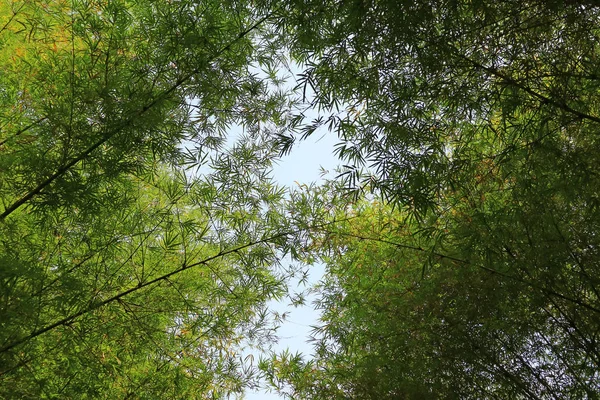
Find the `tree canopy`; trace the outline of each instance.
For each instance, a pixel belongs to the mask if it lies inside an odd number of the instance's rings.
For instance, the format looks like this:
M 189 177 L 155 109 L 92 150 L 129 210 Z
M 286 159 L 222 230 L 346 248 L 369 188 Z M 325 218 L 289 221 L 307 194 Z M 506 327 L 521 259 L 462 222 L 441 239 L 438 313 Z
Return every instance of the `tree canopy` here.
M 326 231 L 317 251 L 329 267 L 322 289 L 323 325 L 316 328 L 316 359 L 308 361 L 285 355 L 265 366 L 274 385 L 295 398 L 597 398 L 599 393 L 597 340 L 599 316 L 597 240 L 598 206 L 596 161 L 598 152 L 598 7 L 585 2 L 433 2 L 334 2 L 312 13 L 309 24 L 299 24 L 294 55 L 307 63 L 302 83 L 316 92 L 315 103 L 331 114 L 304 127 L 305 136 L 320 124 L 329 124 L 341 139 L 338 154 L 349 162 L 341 176 L 356 195 L 369 191 L 382 194 L 391 207 L 359 202 L 351 208 L 360 218 Z
M 283 192 L 266 176 L 275 151 L 255 126 L 287 99 L 271 90 L 249 70 L 256 32 L 264 17 L 234 3 L 192 3 L 107 1 L 41 2 L 13 1 L 2 4 L 1 147 L 1 271 L 0 396 L 10 398 L 142 398 L 221 397 L 238 392 L 255 380 L 255 371 L 240 360 L 240 349 L 250 341 L 262 342 L 271 338 L 273 326 L 265 309 L 266 301 L 284 294 L 285 274 L 277 269 L 276 240 L 283 236 L 280 205 Z M 227 150 L 221 150 L 228 124 L 246 124 L 249 135 Z M 190 168 L 198 168 L 208 162 L 210 173 L 190 175 Z M 260 104 L 261 114 L 248 111 Z
M 600 313 L 598 131 L 600 124 L 599 7 L 590 1 L 334 1 L 177 1 L 83 0 L 39 2 L 10 0 L 0 7 L 0 398 L 227 398 L 266 381 L 271 389 L 291 398 L 454 398 L 527 399 L 598 398 L 600 391 Z M 314 329 L 315 356 L 311 359 L 284 353 L 255 362 L 242 354 L 249 345 L 268 350 L 278 326 L 266 303 L 288 296 L 290 278 L 298 271 L 283 265 L 286 258 L 308 265 L 324 261 L 328 270 L 318 289 L 322 323 Z M 338 136 L 337 154 L 344 165 L 337 178 L 321 185 L 285 190 L 269 175 L 279 157 L 322 126 Z M 284 83 L 284 74 L 296 74 L 297 87 Z M 309 120 L 307 110 L 318 110 L 318 117 Z

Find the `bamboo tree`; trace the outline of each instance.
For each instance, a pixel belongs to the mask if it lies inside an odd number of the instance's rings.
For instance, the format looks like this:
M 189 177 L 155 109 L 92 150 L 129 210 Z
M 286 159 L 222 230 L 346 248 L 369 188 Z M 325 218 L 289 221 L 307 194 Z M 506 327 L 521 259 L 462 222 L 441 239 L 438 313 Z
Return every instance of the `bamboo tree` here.
M 2 97 L 0 105 L 0 190 L 2 201 L 0 283 L 2 329 L 0 335 L 0 396 L 8 398 L 135 398 L 226 397 L 256 383 L 255 367 L 241 360 L 241 349 L 253 343 L 272 343 L 275 326 L 266 309 L 266 302 L 283 294 L 286 278 L 278 270 L 277 239 L 295 230 L 281 218 L 282 191 L 267 176 L 275 154 L 260 126 L 269 117 L 286 109 L 289 99 L 250 71 L 248 59 L 254 51 L 252 44 L 270 15 L 240 3 L 225 3 L 96 1 L 46 2 L 10 1 L 0 5 L 0 52 Z M 227 153 L 223 147 L 228 124 L 243 123 L 253 136 L 243 138 Z M 204 166 L 205 172 L 193 179 L 185 170 Z M 255 106 L 253 116 L 244 110 Z

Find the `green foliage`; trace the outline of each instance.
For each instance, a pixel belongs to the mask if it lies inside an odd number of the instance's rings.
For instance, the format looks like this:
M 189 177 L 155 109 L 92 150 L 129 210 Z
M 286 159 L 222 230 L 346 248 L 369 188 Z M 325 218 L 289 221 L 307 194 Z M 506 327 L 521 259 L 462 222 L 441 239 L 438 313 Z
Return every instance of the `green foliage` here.
M 575 242 L 566 239 L 563 232 L 582 229 L 571 223 L 568 228 L 554 227 L 553 205 L 546 204 L 548 214 L 537 210 L 526 212 L 522 204 L 515 206 L 503 199 L 499 204 L 493 196 L 505 197 L 506 193 L 489 191 L 484 205 L 455 209 L 426 226 L 386 207 L 374 205 L 363 207 L 358 218 L 327 228 L 328 246 L 318 246 L 328 268 L 318 305 L 322 312 L 322 324 L 314 329 L 316 358 L 308 362 L 279 356 L 263 366 L 275 387 L 295 398 L 597 398 L 598 362 L 595 345 L 598 323 L 597 273 L 589 268 L 593 263 L 593 256 L 573 247 Z M 580 235 L 577 240 L 593 244 L 597 238 Z
M 532 176 L 512 165 L 510 179 L 503 178 L 503 167 L 496 168 L 484 162 L 485 174 L 477 173 L 459 189 L 447 193 L 448 210 L 419 222 L 403 211 L 374 203 L 357 204 L 354 208 L 355 218 L 326 227 L 313 245 L 314 252 L 327 263 L 327 275 L 321 287 L 318 306 L 322 311 L 322 324 L 315 328 L 315 359 L 308 361 L 282 354 L 261 365 L 273 387 L 292 398 L 597 398 L 599 361 L 596 346 L 600 308 L 595 250 L 598 246 L 595 224 L 599 219 L 585 203 L 596 196 L 596 186 L 585 191 L 578 188 L 576 198 L 564 192 L 572 190 L 558 171 L 563 170 L 555 158 L 552 167 L 546 159 L 534 179 L 552 195 L 531 183 Z
M 453 172 L 462 167 L 461 160 L 477 156 L 463 153 L 463 145 L 473 141 L 482 129 L 494 129 L 507 146 L 497 150 L 510 152 L 512 148 L 547 140 L 563 130 L 581 129 L 592 132 L 599 122 L 597 62 L 598 52 L 598 8 L 577 2 L 507 1 L 492 5 L 481 1 L 437 1 L 423 2 L 401 1 L 294 2 L 284 15 L 282 25 L 287 28 L 292 55 L 307 66 L 300 76 L 299 86 L 306 92 L 314 91 L 314 105 L 324 110 L 325 115 L 305 124 L 303 135 L 309 135 L 318 126 L 324 125 L 335 131 L 341 140 L 337 154 L 349 164 L 344 176 L 348 184 L 357 191 L 376 188 L 390 201 L 409 206 L 420 216 L 437 206 L 446 186 L 456 184 Z M 293 142 L 294 136 L 289 136 L 283 147 Z
M 2 290 L 3 295 L 2 366 L 4 395 L 19 398 L 60 396 L 74 398 L 84 395 L 95 397 L 174 397 L 212 393 L 217 397 L 241 390 L 253 377 L 239 375 L 240 364 L 239 355 L 246 336 L 266 328 L 257 316 L 267 300 L 282 292 L 284 283 L 270 268 L 277 260 L 260 226 L 240 229 L 235 221 L 211 215 L 218 203 L 215 198 L 207 205 L 202 195 L 210 186 L 202 181 L 187 187 L 185 182 L 166 173 L 152 183 L 131 179 L 128 187 L 118 187 L 133 199 L 116 210 L 111 203 L 98 211 L 90 221 L 85 213 L 66 214 L 60 210 L 45 216 L 46 227 L 32 217 L 4 223 Z M 216 223 L 228 238 L 214 237 Z M 254 210 L 246 209 L 245 220 L 249 220 Z M 34 232 L 22 238 L 16 232 Z M 261 195 L 258 190 L 247 195 Z
M 313 240 L 313 254 L 329 266 L 321 291 L 322 324 L 315 330 L 316 359 L 309 362 L 282 354 L 261 366 L 275 387 L 292 398 L 500 398 L 504 399 L 597 398 L 600 388 L 597 344 L 600 315 L 598 252 L 598 130 L 600 119 L 598 92 L 598 7 L 588 2 L 507 1 L 493 4 L 486 2 L 333 1 L 290 5 L 284 18 L 293 57 L 306 64 L 299 86 L 315 93 L 314 104 L 328 114 L 304 125 L 302 137 L 324 124 L 339 135 L 338 155 L 349 163 L 340 176 L 359 200 L 367 190 L 382 196 L 387 206 L 373 203 L 374 195 L 356 203 L 350 210 L 357 218 L 328 227 Z M 344 216 L 350 209 L 342 203 L 336 211 Z M 292 145 L 295 136 L 288 136 L 280 145 Z
M 223 398 L 256 384 L 256 367 L 242 360 L 242 350 L 250 344 L 271 344 L 275 327 L 266 310 L 266 301 L 283 296 L 286 286 L 285 276 L 278 271 L 277 240 L 289 226 L 281 216 L 283 193 L 267 176 L 275 153 L 260 124 L 284 110 L 291 99 L 272 90 L 269 82 L 251 72 L 253 45 L 267 16 L 236 2 L 179 2 L 73 1 L 32 2 L 14 0 L 0 5 L 0 196 L 2 203 L 0 226 L 0 398 Z M 241 138 L 228 152 L 223 146 L 226 128 L 234 123 L 244 125 L 251 136 Z M 194 179 L 185 169 L 197 168 Z
M 598 63 L 598 7 L 591 2 L 525 1 L 376 1 L 107 1 L 83 0 L 38 2 L 11 0 L 0 6 L 0 398 L 224 398 L 256 385 L 260 372 L 273 388 L 292 398 L 598 398 L 600 358 L 597 348 L 600 311 L 598 263 L 598 126 L 600 122 Z M 319 289 L 323 324 L 315 329 L 316 359 L 307 361 L 286 351 L 254 365 L 241 356 L 247 345 L 272 345 L 278 316 L 270 316 L 266 302 L 287 296 L 297 305 L 305 300 L 288 292 L 288 280 L 305 270 L 280 266 L 285 256 L 299 263 L 326 262 L 328 271 Z M 337 180 L 319 187 L 303 185 L 288 193 L 271 182 L 269 173 L 278 154 L 291 150 L 296 137 L 307 137 L 323 125 L 339 135 L 337 153 L 346 164 Z M 287 90 L 279 71 L 289 69 L 286 53 L 303 68 L 296 90 Z M 307 106 L 322 113 L 312 121 L 305 120 Z M 244 130 L 238 139 L 227 136 L 232 125 Z

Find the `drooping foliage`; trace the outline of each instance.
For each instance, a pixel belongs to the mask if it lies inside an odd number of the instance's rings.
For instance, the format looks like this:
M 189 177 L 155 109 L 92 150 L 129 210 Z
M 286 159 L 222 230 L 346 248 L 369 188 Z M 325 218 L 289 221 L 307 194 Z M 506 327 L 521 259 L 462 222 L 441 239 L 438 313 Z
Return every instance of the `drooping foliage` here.
M 261 126 L 278 124 L 265 120 L 287 106 L 287 98 L 251 70 L 250 62 L 262 54 L 253 48 L 267 14 L 239 2 L 65 1 L 37 2 L 14 0 L 0 4 L 0 197 L 3 203 L 0 212 L 0 398 L 223 398 L 257 382 L 254 367 L 240 358 L 246 345 L 271 343 L 274 326 L 265 307 L 266 301 L 284 295 L 285 275 L 278 269 L 277 243 L 291 224 L 282 219 L 282 192 L 268 176 L 275 153 Z M 226 128 L 234 122 L 244 126 L 246 134 L 226 145 Z
M 598 287 L 595 223 L 598 219 L 577 209 L 565 209 L 564 199 L 557 195 L 553 202 L 539 203 L 539 194 L 533 195 L 529 175 L 520 182 L 515 179 L 510 184 L 493 174 L 472 176 L 473 188 L 447 194 L 453 206 L 445 213 L 420 222 L 397 209 L 376 204 L 362 204 L 354 208 L 355 217 L 342 224 L 334 224 L 323 230 L 312 246 L 328 266 L 317 305 L 322 312 L 321 323 L 315 330 L 315 358 L 309 361 L 285 352 L 262 365 L 273 386 L 293 398 L 522 398 L 526 399 L 563 398 L 596 398 L 599 390 L 597 339 L 600 311 L 597 293 Z M 525 204 L 519 190 L 525 190 L 532 204 Z M 561 212 L 568 218 L 568 223 L 557 217 Z
M 455 183 L 453 172 L 462 167 L 461 161 L 473 159 L 473 153 L 463 153 L 463 145 L 472 142 L 482 130 L 496 130 L 500 142 L 496 152 L 500 155 L 552 139 L 557 135 L 592 134 L 600 120 L 598 116 L 598 8 L 585 2 L 505 1 L 495 4 L 481 1 L 333 1 L 329 2 L 306 2 L 289 11 L 283 24 L 289 31 L 293 57 L 306 64 L 299 83 L 308 92 L 314 91 L 314 104 L 332 112 L 305 126 L 304 134 L 309 134 L 318 126 L 326 124 L 342 138 L 337 153 L 350 164 L 346 176 L 350 186 L 378 188 L 389 198 L 423 211 L 435 206 L 441 191 Z M 370 167 L 364 176 L 359 169 L 365 166 Z M 292 135 L 284 145 L 293 143 Z
M 371 189 L 394 207 L 361 204 L 353 207 L 359 218 L 324 234 L 327 240 L 315 242 L 329 269 L 322 288 L 322 324 L 316 331 L 316 360 L 310 361 L 284 354 L 263 365 L 275 387 L 294 398 L 521 398 L 528 399 L 597 398 L 600 388 L 597 342 L 600 325 L 598 234 L 598 131 L 600 124 L 598 93 L 598 6 L 589 2 L 457 2 L 358 1 L 311 4 L 292 12 L 287 27 L 293 33 L 292 54 L 305 63 L 302 86 L 315 93 L 314 103 L 331 114 L 304 126 L 304 135 L 327 123 L 342 139 L 337 152 L 350 163 L 341 175 L 357 195 Z M 293 134 L 282 145 L 292 145 Z
M 598 264 L 598 93 L 598 6 L 588 1 L 283 1 L 33 1 L 13 0 L 0 6 L 0 398 L 223 398 L 256 384 L 256 370 L 239 358 L 249 342 L 267 346 L 274 339 L 266 302 L 285 295 L 287 274 L 278 261 L 286 254 L 307 264 L 321 258 L 329 266 L 321 290 L 322 325 L 316 331 L 316 356 L 312 362 L 286 353 L 260 365 L 271 385 L 295 398 L 597 398 L 600 391 Z M 309 135 L 325 124 L 341 139 L 336 152 L 346 164 L 337 183 L 285 194 L 268 177 L 278 152 L 291 151 L 295 138 Z M 280 84 L 286 51 L 303 71 L 297 76 L 299 101 Z M 305 101 L 324 115 L 307 122 Z M 245 132 L 237 141 L 227 134 L 234 124 Z

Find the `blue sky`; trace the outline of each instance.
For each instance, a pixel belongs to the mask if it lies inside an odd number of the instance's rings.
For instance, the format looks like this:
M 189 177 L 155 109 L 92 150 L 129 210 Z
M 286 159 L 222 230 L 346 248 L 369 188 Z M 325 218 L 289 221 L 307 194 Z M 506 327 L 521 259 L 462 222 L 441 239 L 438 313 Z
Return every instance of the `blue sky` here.
M 322 179 L 320 173 L 322 168 L 329 171 L 328 177 L 335 177 L 335 169 L 339 163 L 337 157 L 333 155 L 334 145 L 339 141 L 334 133 L 322 133 L 318 131 L 304 141 L 297 142 L 290 154 L 283 157 L 279 163 L 274 167 L 273 176 L 278 184 L 291 187 L 304 183 L 318 182 Z M 279 343 L 274 347 L 275 352 L 289 348 L 292 353 L 300 352 L 309 356 L 312 352 L 312 346 L 307 343 L 311 329 L 311 325 L 317 324 L 318 312 L 314 310 L 309 297 L 305 306 L 295 308 L 286 304 L 288 302 L 272 303 L 273 308 L 279 312 L 287 311 L 289 316 L 278 332 L 280 339 Z M 273 393 L 255 392 L 248 392 L 244 399 L 253 400 L 273 400 L 282 398 Z M 321 279 L 324 271 L 324 265 L 313 265 L 310 269 L 309 283 L 315 283 Z
M 334 149 L 339 140 L 334 132 L 330 132 L 322 126 L 306 139 L 295 143 L 290 154 L 282 157 L 273 167 L 272 176 L 278 185 L 293 188 L 303 184 L 317 183 L 325 179 L 336 177 L 336 169 L 340 163 L 338 158 L 334 154 Z M 280 314 L 287 312 L 286 321 L 281 325 L 277 333 L 279 341 L 271 350 L 278 352 L 288 349 L 292 353 L 299 352 L 309 358 L 313 350 L 312 345 L 308 343 L 312 325 L 318 324 L 319 313 L 313 308 L 312 301 L 316 298 L 307 296 L 305 306 L 295 307 L 288 305 L 289 299 L 285 299 L 281 302 L 272 302 L 269 307 Z M 309 280 L 306 287 L 290 287 L 291 291 L 301 291 L 318 282 L 322 277 L 325 269 L 324 265 L 317 264 L 309 266 Z M 285 87 L 290 90 L 297 84 L 295 77 L 301 70 L 300 66 L 292 65 L 290 70 L 281 72 L 280 77 L 286 80 Z M 243 399 L 252 400 L 279 400 L 284 398 L 272 393 L 247 391 Z M 226 147 L 233 145 L 242 133 L 244 129 L 238 125 L 232 125 L 228 131 Z M 303 113 L 308 120 L 318 117 L 318 112 L 314 109 L 306 109 Z M 260 354 L 257 350 L 250 350 L 242 355 L 244 357 L 249 354 L 253 355 L 254 362 L 258 362 Z M 210 171 L 210 167 L 205 165 L 193 173 L 200 174 Z M 310 98 L 313 92 L 309 89 L 305 94 Z M 330 172 L 322 177 L 323 169 Z M 256 73 L 262 74 L 261 69 L 256 69 Z

